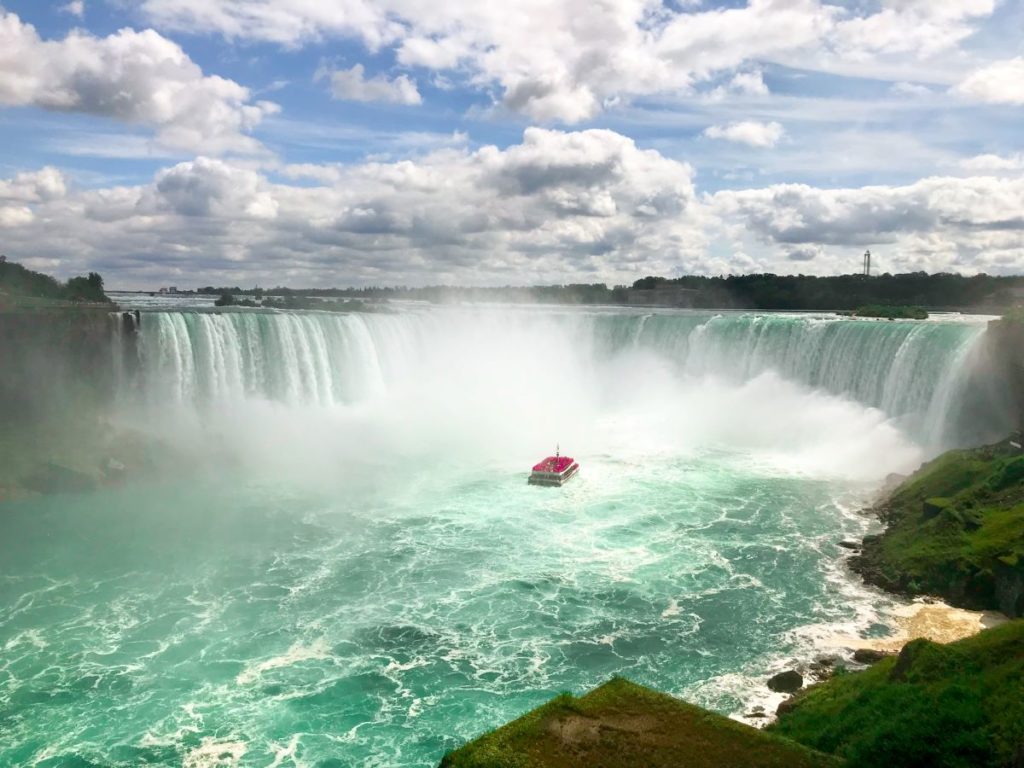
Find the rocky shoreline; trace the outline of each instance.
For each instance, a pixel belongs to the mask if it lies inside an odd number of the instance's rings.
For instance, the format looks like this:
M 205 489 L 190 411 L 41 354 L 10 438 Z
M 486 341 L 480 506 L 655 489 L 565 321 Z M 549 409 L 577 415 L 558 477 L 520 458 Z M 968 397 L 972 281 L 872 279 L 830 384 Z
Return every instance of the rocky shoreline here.
M 887 528 L 881 533 L 865 537 L 860 550 L 850 559 L 850 567 L 868 583 L 898 595 L 914 598 L 924 596 L 937 597 L 955 607 L 978 611 L 997 611 L 1011 618 L 1024 617 L 1024 454 L 1009 441 L 975 449 L 951 451 L 926 464 L 871 511 Z

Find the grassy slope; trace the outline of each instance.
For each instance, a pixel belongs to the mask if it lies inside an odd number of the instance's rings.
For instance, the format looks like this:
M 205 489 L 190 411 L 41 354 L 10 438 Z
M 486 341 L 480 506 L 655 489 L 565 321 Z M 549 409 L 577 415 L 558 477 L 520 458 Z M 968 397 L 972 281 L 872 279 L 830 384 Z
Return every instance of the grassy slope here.
M 939 594 L 960 605 L 977 608 L 998 609 L 1020 615 L 1019 598 L 1010 606 L 997 595 L 997 586 L 1024 570 L 1024 456 L 1012 454 L 1005 445 L 971 450 L 952 451 L 925 465 L 899 488 L 878 511 L 888 527 L 882 535 L 866 539 L 862 555 L 854 559 L 853 566 L 871 582 L 888 589 L 916 594 Z
M 888 766 L 942 768 L 976 768 L 1017 765 L 1013 759 L 1024 759 L 1024 621 L 1014 621 L 953 644 L 942 645 L 923 640 L 912 641 L 898 657 L 883 660 L 864 672 L 839 675 L 798 695 L 793 709 L 781 717 L 771 730 L 812 747 L 848 758 L 848 765 L 866 768 Z
M 442 768 L 565 768 L 572 766 L 595 768 L 671 767 L 714 768 L 776 766 L 787 768 L 839 765 L 833 758 L 620 678 L 616 678 L 579 698 L 565 694 L 444 757 Z

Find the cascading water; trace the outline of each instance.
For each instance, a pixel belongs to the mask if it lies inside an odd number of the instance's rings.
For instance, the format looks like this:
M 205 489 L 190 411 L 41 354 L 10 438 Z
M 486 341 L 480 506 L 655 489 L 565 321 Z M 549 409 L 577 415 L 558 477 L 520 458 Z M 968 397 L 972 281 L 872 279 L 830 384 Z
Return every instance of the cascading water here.
M 983 325 L 960 322 L 884 322 L 795 315 L 779 315 L 601 312 L 535 313 L 439 309 L 398 314 L 160 312 L 146 315 L 141 332 L 142 382 L 151 400 L 195 404 L 265 398 L 295 405 L 347 405 L 381 394 L 405 377 L 415 376 L 422 359 L 456 340 L 471 357 L 477 344 L 499 345 L 508 340 L 510 323 L 523 336 L 534 336 L 538 348 L 568 339 L 571 356 L 589 355 L 591 365 L 637 350 L 651 352 L 689 376 L 721 376 L 740 383 L 770 371 L 792 381 L 873 406 L 898 419 L 915 438 L 938 447 L 955 440 L 951 406 L 964 387 L 970 352 L 984 331 Z
M 888 472 L 908 472 L 942 444 L 965 437 L 955 416 L 970 396 L 972 362 L 984 326 L 963 322 L 877 322 L 815 316 L 495 308 L 406 308 L 393 313 L 143 312 L 137 337 L 118 326 L 124 349 L 118 419 L 177 446 L 198 465 L 155 485 L 6 504 L 0 550 L 0 765 L 434 766 L 445 751 L 566 689 L 579 692 L 618 673 L 730 714 L 771 699 L 763 680 L 773 671 L 811 657 L 833 634 L 884 633 L 893 600 L 865 588 L 843 569 L 838 541 L 865 534 L 870 521 L 858 513 Z M 562 490 L 526 486 L 527 468 L 559 441 L 582 462 L 581 474 Z

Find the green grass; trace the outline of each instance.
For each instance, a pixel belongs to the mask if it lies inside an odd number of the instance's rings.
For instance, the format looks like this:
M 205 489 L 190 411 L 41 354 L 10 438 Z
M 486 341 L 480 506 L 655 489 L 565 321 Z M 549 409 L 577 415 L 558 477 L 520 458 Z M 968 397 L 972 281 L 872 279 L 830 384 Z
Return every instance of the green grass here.
M 878 511 L 887 528 L 881 536 L 867 539 L 862 553 L 852 564 L 870 581 L 884 587 L 914 594 L 937 594 L 966 607 L 1001 610 L 1015 616 L 1024 611 L 1024 596 L 1008 597 L 1002 586 L 1024 576 L 1024 456 L 1003 445 L 970 450 L 952 451 L 925 465 L 902 485 Z
M 1015 765 L 1014 758 L 1024 755 L 1024 621 L 1015 621 L 947 646 L 920 639 L 908 644 L 898 658 L 884 659 L 864 672 L 837 676 L 798 695 L 794 708 L 769 729 L 775 734 L 786 736 L 809 746 L 845 758 L 849 765 L 867 768 L 898 766 L 902 768 L 979 768 Z
M 609 768 L 732 768 L 838 766 L 836 759 L 620 678 L 616 678 L 578 698 L 565 693 L 535 710 L 447 755 L 441 763 L 443 768 Z

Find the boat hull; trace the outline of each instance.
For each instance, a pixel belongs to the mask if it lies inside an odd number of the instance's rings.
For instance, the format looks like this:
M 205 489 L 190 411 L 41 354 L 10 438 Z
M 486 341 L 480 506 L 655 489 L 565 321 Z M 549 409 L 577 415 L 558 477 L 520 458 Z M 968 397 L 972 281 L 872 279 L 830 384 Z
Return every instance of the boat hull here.
M 561 487 L 579 472 L 579 463 L 575 463 L 561 473 L 545 472 L 534 470 L 529 477 L 528 482 L 531 485 L 551 487 Z

